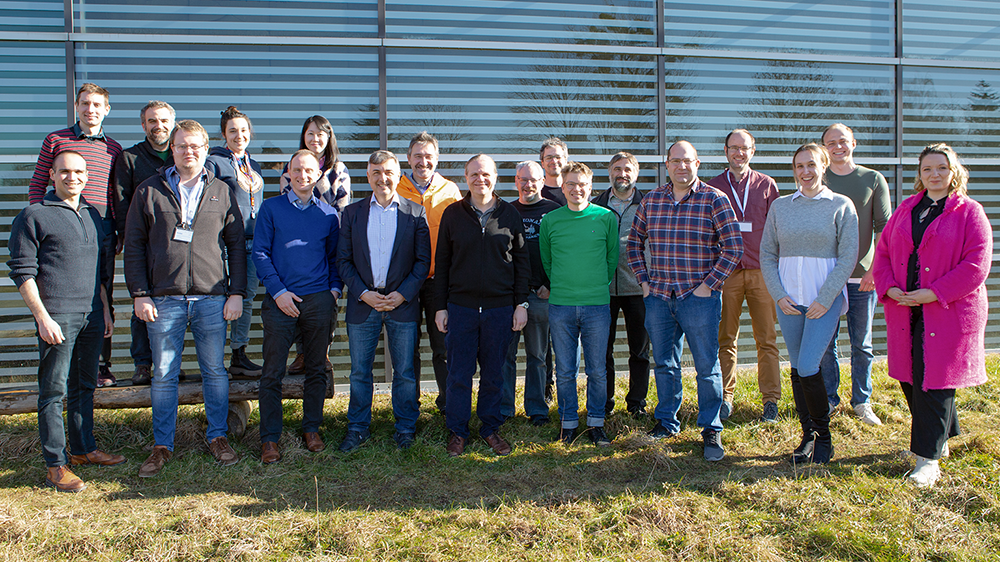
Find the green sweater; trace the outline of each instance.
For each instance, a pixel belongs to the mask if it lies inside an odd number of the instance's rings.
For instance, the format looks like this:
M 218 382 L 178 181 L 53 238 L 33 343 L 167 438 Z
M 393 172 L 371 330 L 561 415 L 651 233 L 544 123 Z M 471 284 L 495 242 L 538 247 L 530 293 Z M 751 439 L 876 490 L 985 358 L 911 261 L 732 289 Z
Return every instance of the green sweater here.
M 550 280 L 550 304 L 565 306 L 609 305 L 610 301 L 609 285 L 617 268 L 619 249 L 617 221 L 612 211 L 590 203 L 584 210 L 576 212 L 565 206 L 546 214 L 541 223 L 539 240 L 542 265 Z
M 870 270 L 874 259 L 875 235 L 883 230 L 891 214 L 890 196 L 886 180 L 881 173 L 859 165 L 853 172 L 842 176 L 827 169 L 824 182 L 832 191 L 846 196 L 852 200 L 858 217 L 859 231 L 859 251 L 858 262 L 852 273 L 851 278 L 861 278 Z

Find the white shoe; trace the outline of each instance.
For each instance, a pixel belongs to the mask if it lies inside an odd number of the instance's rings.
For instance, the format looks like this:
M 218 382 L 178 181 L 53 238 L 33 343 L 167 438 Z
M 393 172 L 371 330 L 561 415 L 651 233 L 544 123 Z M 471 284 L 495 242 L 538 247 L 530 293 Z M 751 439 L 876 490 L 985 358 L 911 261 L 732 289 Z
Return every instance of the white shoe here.
M 872 410 L 870 403 L 863 403 L 854 406 L 853 408 L 856 415 L 866 424 L 876 426 L 882 425 L 882 422 Z
M 909 481 L 918 487 L 925 488 L 932 487 L 941 475 L 938 461 L 916 456 L 916 466 L 907 477 Z
M 900 457 L 905 460 L 915 460 L 919 457 L 912 452 L 908 450 L 901 450 L 900 453 Z M 943 445 L 940 457 L 942 459 L 950 457 L 950 451 L 949 446 L 947 441 Z

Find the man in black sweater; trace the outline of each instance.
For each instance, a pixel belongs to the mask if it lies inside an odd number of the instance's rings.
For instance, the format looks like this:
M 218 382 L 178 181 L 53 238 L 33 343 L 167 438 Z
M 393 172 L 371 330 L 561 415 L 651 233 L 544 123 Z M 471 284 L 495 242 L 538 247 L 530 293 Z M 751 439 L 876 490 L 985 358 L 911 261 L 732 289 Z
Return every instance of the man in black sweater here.
M 113 329 L 104 282 L 107 276 L 100 251 L 105 235 L 100 214 L 80 196 L 87 180 L 86 161 L 78 152 L 66 150 L 57 155 L 49 172 L 55 188 L 46 194 L 41 202 L 23 209 L 13 221 L 9 241 L 9 274 L 35 319 L 39 341 L 38 383 L 39 387 L 38 420 L 43 456 L 48 468 L 46 484 L 62 492 L 78 492 L 85 488 L 84 482 L 70 471 L 67 464 L 115 465 L 125 461 L 124 456 L 108 454 L 97 449 L 93 433 L 93 395 L 97 384 L 98 360 L 102 341 Z M 61 402 L 68 396 L 67 404 L 71 455 L 67 455 Z
M 118 237 L 118 247 L 115 254 L 120 254 L 123 248 L 126 221 L 133 194 L 139 185 L 156 174 L 160 168 L 173 166 L 173 159 L 169 146 L 169 137 L 175 122 L 175 110 L 164 101 L 152 100 L 140 110 L 141 125 L 145 133 L 145 140 L 123 151 L 115 161 L 113 173 L 113 199 Z M 130 353 L 136 368 L 132 377 L 132 385 L 150 385 L 152 361 L 149 339 L 145 323 L 133 313 L 130 321 L 131 337 Z
M 530 266 L 521 217 L 513 206 L 497 197 L 494 191 L 497 175 L 496 164 L 490 157 L 480 154 L 469 160 L 464 169 L 469 192 L 465 197 L 446 208 L 442 216 L 435 259 L 437 283 L 435 322 L 440 331 L 447 334 L 448 368 L 446 424 L 451 433 L 447 446 L 448 455 L 457 456 L 463 453 L 470 434 L 472 378 L 479 362 L 480 378 L 477 412 L 481 422 L 480 434 L 498 455 L 508 455 L 512 447 L 497 433 L 501 424 L 502 368 L 512 333 L 523 328 L 527 319 Z

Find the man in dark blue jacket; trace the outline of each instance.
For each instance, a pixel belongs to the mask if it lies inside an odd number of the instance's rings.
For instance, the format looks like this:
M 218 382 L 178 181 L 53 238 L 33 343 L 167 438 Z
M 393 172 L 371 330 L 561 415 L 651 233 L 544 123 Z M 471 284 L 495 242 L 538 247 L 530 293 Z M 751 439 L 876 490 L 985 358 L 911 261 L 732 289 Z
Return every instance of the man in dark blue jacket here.
M 45 195 L 42 201 L 21 211 L 13 222 L 9 240 L 9 273 L 35 319 L 39 341 L 38 383 L 39 387 L 38 420 L 43 456 L 48 468 L 46 484 L 62 492 L 78 492 L 85 488 L 84 482 L 69 470 L 68 464 L 114 465 L 125 461 L 125 457 L 105 453 L 97 449 L 93 433 L 93 395 L 97 384 L 98 358 L 102 341 L 113 329 L 104 283 L 107 276 L 100 250 L 105 235 L 98 212 L 80 196 L 87 181 L 86 161 L 81 154 L 67 150 L 56 155 L 49 173 L 56 189 Z M 67 455 L 61 402 L 67 396 L 70 448 L 72 455 Z
M 350 398 L 347 433 L 340 447 L 344 453 L 355 449 L 368 439 L 373 395 L 373 360 L 383 327 L 387 330 L 387 348 L 393 364 L 392 400 L 395 423 L 394 439 L 401 450 L 412 446 L 419 414 L 418 393 L 414 371 L 414 356 L 421 310 L 417 297 L 430 269 L 430 237 L 424 207 L 398 195 L 396 191 L 400 178 L 399 160 L 392 152 L 379 150 L 371 155 L 368 162 L 367 175 L 373 194 L 345 208 L 338 245 L 337 264 L 348 293 L 346 318 L 351 359 Z
M 292 190 L 263 202 L 255 227 L 253 258 L 260 279 L 267 291 L 262 307 L 264 365 L 259 388 L 261 459 L 265 464 L 276 462 L 282 457 L 277 444 L 282 432 L 281 382 L 286 372 L 286 364 L 296 326 L 303 336 L 304 376 L 302 435 L 307 449 L 313 452 L 323 451 L 325 445 L 318 432 L 322 422 L 327 380 L 325 362 L 337 301 L 341 294 L 342 285 L 335 262 L 340 220 L 337 210 L 314 196 L 313 188 L 321 173 L 318 160 L 310 150 L 296 151 L 289 162 Z

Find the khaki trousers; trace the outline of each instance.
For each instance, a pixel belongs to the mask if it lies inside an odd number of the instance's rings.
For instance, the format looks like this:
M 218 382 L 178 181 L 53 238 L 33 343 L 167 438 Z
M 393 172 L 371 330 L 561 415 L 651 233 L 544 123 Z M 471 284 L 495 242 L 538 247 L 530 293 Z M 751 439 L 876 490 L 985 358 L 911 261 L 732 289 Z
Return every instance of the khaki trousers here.
M 740 327 L 740 317 L 745 299 L 750 314 L 753 334 L 756 343 L 758 384 L 764 403 L 771 401 L 778 403 L 781 395 L 779 359 L 779 353 L 776 343 L 776 317 L 775 304 L 768 292 L 760 269 L 738 269 L 724 283 L 722 297 L 722 315 L 719 333 L 719 357 L 722 373 L 724 401 L 732 401 L 736 382 L 735 368 L 737 359 L 737 343 Z

